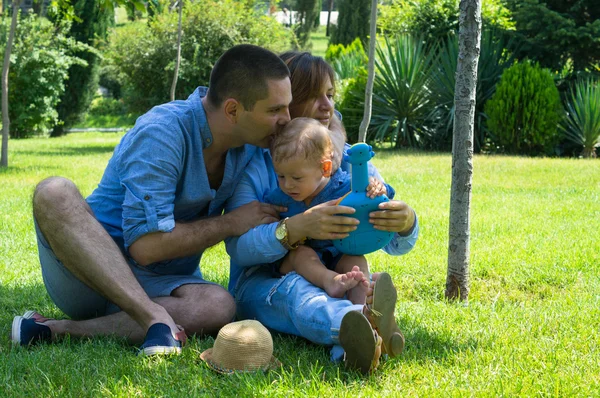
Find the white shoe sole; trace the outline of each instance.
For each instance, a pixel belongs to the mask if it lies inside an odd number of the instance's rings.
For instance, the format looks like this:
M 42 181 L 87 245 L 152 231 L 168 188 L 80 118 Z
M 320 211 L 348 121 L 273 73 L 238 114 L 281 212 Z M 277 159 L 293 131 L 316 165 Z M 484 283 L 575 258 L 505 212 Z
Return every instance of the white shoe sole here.
M 154 346 L 152 347 L 148 347 L 141 350 L 141 354 L 146 356 L 161 355 L 180 354 L 182 350 L 181 349 L 180 347 L 164 346 Z
M 12 326 L 11 335 L 11 339 L 14 345 L 20 345 L 21 343 L 20 334 L 21 336 L 21 324 L 23 320 L 23 319 L 27 319 L 21 316 L 17 316 L 13 319 Z

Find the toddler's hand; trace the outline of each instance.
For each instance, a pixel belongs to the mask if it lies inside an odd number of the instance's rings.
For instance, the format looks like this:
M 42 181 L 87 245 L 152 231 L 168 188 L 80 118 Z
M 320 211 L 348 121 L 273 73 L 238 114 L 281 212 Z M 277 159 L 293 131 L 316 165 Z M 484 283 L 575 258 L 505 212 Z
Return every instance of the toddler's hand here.
M 387 190 L 384 184 L 380 181 L 374 177 L 370 177 L 369 180 L 369 184 L 367 187 L 367 196 L 371 199 L 382 195 L 387 194 Z

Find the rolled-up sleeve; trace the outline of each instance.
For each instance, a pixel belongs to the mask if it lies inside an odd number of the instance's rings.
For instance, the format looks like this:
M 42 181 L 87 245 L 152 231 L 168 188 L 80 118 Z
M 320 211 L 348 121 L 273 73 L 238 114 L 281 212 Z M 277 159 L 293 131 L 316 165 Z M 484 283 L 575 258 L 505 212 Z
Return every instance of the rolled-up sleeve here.
M 124 190 L 122 224 L 125 248 L 129 246 L 142 236 L 154 232 L 170 232 L 175 228 L 174 211 L 175 192 L 182 168 L 183 161 L 184 141 L 178 131 L 162 124 L 149 124 L 142 129 L 128 142 L 128 146 L 120 152 L 118 162 L 120 182 Z
M 415 222 L 412 229 L 408 235 L 404 236 L 396 233 L 388 245 L 387 245 L 382 249 L 388 254 L 396 256 L 405 254 L 411 251 L 415 246 L 418 238 L 419 232 L 419 226 L 418 219 L 415 214 Z
M 259 225 L 238 237 L 232 237 L 225 240 L 226 249 L 231 258 L 231 262 L 240 267 L 247 267 L 275 261 L 283 257 L 287 252 L 275 237 L 275 230 L 277 223 Z M 277 187 L 274 173 L 270 172 L 264 158 L 255 158 L 245 172 L 234 193 L 226 205 L 225 212 L 229 212 L 245 204 L 255 201 L 263 202 L 267 193 Z

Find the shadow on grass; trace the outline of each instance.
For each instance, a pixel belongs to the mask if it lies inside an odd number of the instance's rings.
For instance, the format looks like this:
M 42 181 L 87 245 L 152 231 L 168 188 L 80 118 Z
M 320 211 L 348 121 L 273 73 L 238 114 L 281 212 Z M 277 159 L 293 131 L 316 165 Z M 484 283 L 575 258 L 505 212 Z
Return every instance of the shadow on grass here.
M 82 156 L 98 154 L 113 153 L 115 146 L 113 145 L 83 145 L 85 146 L 71 147 L 63 147 L 48 151 L 46 150 L 15 150 L 14 153 L 26 155 L 43 156 Z
M 45 164 L 46 165 L 26 166 L 14 166 L 9 164 L 9 166 L 5 168 L 0 168 L 0 175 L 28 174 L 35 174 L 41 170 L 45 172 L 52 170 L 56 170 L 61 168 L 61 167 L 49 165 Z
M 334 363 L 330 361 L 330 347 L 316 344 L 302 338 L 274 332 L 274 355 L 280 359 L 286 369 L 294 368 L 293 372 L 297 372 L 306 379 L 312 373 L 323 374 L 322 380 L 331 382 L 340 381 L 345 384 L 356 382 L 356 377 L 362 377 L 357 372 L 346 369 L 343 363 Z M 457 354 L 477 349 L 478 343 L 475 339 L 467 342 L 459 342 L 450 336 L 441 336 L 435 334 L 407 319 L 400 319 L 399 325 L 405 334 L 406 342 L 405 349 L 399 357 L 382 359 L 379 368 L 375 375 L 381 374 L 405 363 L 409 366 L 413 363 L 437 362 L 449 359 Z

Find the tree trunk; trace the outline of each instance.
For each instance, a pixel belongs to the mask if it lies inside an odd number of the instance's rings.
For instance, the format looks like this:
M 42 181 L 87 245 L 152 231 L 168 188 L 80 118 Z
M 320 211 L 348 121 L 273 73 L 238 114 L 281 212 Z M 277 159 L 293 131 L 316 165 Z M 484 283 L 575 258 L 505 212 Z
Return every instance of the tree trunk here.
M 367 130 L 371 119 L 372 103 L 372 99 L 375 69 L 374 65 L 375 63 L 376 30 L 377 12 L 377 0 L 372 0 L 371 8 L 370 29 L 370 36 L 368 56 L 368 77 L 366 86 L 364 112 L 359 131 L 358 142 L 365 142 Z
M 459 23 L 459 50 L 456 75 L 455 94 L 455 112 L 452 157 L 452 176 L 449 231 L 448 264 L 445 297 L 450 300 L 468 301 L 469 287 L 470 229 L 470 207 L 473 167 L 472 159 L 473 153 L 474 119 L 476 100 L 476 91 L 477 71 L 480 48 L 481 26 L 481 0 L 461 0 L 459 6 L 460 10 Z
M 328 14 L 326 28 L 326 37 L 329 37 L 330 33 L 330 25 L 331 15 L 333 8 L 334 0 L 329 0 Z
M 0 160 L 0 167 L 8 167 L 8 141 L 10 128 L 8 92 L 8 81 L 10 62 L 10 58 L 16 27 L 19 10 L 20 0 L 15 0 L 13 3 L 13 12 L 9 34 L 8 40 L 6 46 L 2 74 L 2 146 Z
M 183 0 L 179 0 L 179 14 L 178 29 L 177 52 L 176 61 L 173 79 L 171 89 L 170 96 L 170 100 L 173 101 L 175 100 L 175 92 L 177 84 L 180 64 L 181 58 L 181 48 L 182 26 L 182 16 Z

